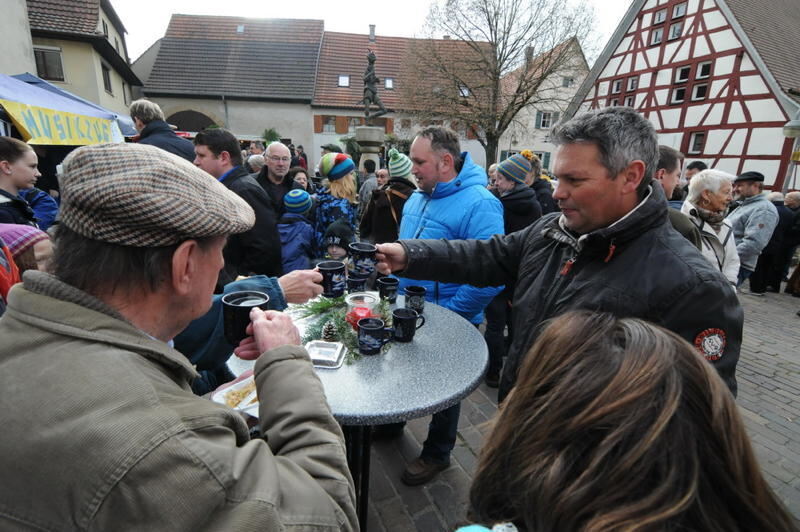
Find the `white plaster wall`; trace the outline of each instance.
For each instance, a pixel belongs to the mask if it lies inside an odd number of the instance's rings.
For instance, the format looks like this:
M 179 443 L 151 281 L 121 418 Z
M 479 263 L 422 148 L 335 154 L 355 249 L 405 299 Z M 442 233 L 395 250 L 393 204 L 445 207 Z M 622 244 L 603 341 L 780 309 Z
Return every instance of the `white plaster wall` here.
M 769 92 L 768 87 L 760 75 L 755 75 L 751 76 L 743 76 L 740 80 L 740 90 L 743 95 L 749 95 L 764 94 Z
M 731 103 L 731 107 L 728 119 L 728 123 L 733 124 L 740 123 L 744 123 L 746 120 L 742 107 L 739 101 L 734 101 Z
M 712 130 L 707 133 L 704 151 L 706 153 L 719 153 L 721 150 L 724 143 L 727 139 L 730 131 L 724 130 Z
M 754 70 L 757 70 L 749 55 L 745 52 L 743 56 L 740 68 L 740 72 L 746 72 Z
M 647 68 L 646 57 L 644 53 L 640 52 L 639 52 L 637 53 L 636 54 L 636 61 L 635 70 L 640 71 L 638 70 L 643 70 Z
M 610 83 L 608 81 L 604 81 L 598 84 L 598 95 L 602 97 L 607 95 L 609 91 L 609 87 Z
M 645 10 L 651 9 L 655 7 L 657 5 L 656 0 L 648 0 L 645 4 L 643 8 Z
M 680 149 L 681 144 L 683 137 L 683 133 L 658 133 L 659 144 L 671 147 L 678 150 Z
M 656 130 L 657 131 L 662 129 L 661 124 L 661 122 L 659 118 L 658 113 L 654 112 L 652 112 L 648 117 L 648 118 L 653 125 Z
M 678 62 L 686 60 L 689 58 L 690 45 L 690 41 L 689 39 L 683 40 L 677 53 L 674 57 L 674 61 Z M 696 54 L 697 57 L 704 54 Z
M 680 109 L 664 109 L 661 111 L 661 115 L 663 122 L 663 129 L 675 129 L 679 127 L 680 113 Z
M 699 58 L 704 56 L 710 54 L 710 50 L 707 37 L 704 35 L 699 35 L 695 37 L 695 50 L 694 57 Z
M 710 9 L 716 7 L 716 2 L 715 4 L 714 0 L 705 0 L 703 7 L 705 9 Z
M 657 107 L 666 106 L 668 103 L 669 90 L 657 90 L 654 94 L 655 98 L 655 103 Z
M 704 121 L 704 125 L 719 125 L 722 123 L 722 119 L 724 110 L 724 104 L 719 103 L 717 104 L 713 104 L 711 111 L 708 116 Z
M 667 85 L 671 85 L 673 74 L 673 69 L 669 68 L 663 68 L 658 71 L 656 76 L 656 80 L 655 85 L 658 87 Z
M 617 48 L 615 53 L 621 53 L 629 50 L 633 39 L 629 36 L 627 36 L 622 39 L 618 47 Z
M 656 48 L 649 48 L 647 51 L 648 60 L 651 66 L 655 66 L 658 64 L 659 54 L 659 50 Z M 649 41 L 644 41 L 647 42 Z
M 664 56 L 667 61 L 674 56 L 673 55 L 676 51 L 680 43 L 678 42 L 671 42 L 667 44 L 664 50 Z M 666 40 L 667 34 L 666 36 L 666 29 L 664 37 Z
M 725 150 L 724 155 L 741 155 L 744 149 L 744 145 L 747 135 L 747 129 L 737 129 L 733 131 L 733 135 L 728 145 Z
M 721 158 L 718 162 L 710 161 L 706 162 L 710 167 L 730 174 L 735 176 L 738 172 L 738 168 L 740 160 L 737 156 L 737 158 Z
M 743 171 L 755 170 L 762 173 L 765 177 L 764 186 L 770 186 L 775 183 L 780 164 L 780 160 L 768 160 L 746 159 L 743 166 Z
M 715 80 L 711 82 L 711 86 L 709 92 L 710 98 L 719 98 L 724 96 L 728 92 L 725 88 L 728 80 Z
M 741 47 L 741 43 L 740 42 L 731 29 L 726 29 L 709 35 L 711 38 L 715 51 L 720 52 Z
M 37 74 L 28 18 L 26 0 L 4 0 L 2 14 L 0 18 L 0 39 L 3 51 L 0 55 L 0 74 L 14 75 L 28 72 Z
M 610 59 L 603 71 L 599 77 L 603 78 L 616 76 L 617 70 L 623 57 L 615 57 Z
M 754 128 L 752 131 L 748 148 L 747 155 L 769 155 L 780 156 L 785 139 L 782 132 L 782 128 Z
M 722 56 L 715 60 L 713 67 L 714 75 L 724 75 L 732 73 L 734 68 L 735 60 L 735 55 L 731 54 L 731 55 Z
M 709 107 L 709 104 L 701 104 L 699 105 L 692 105 L 687 107 L 686 112 L 684 123 L 684 127 L 694 127 L 700 124 L 701 119 Z
M 646 88 L 650 86 L 652 75 L 649 71 L 645 73 L 641 74 L 639 80 L 639 84 L 640 88 Z
M 774 122 L 788 120 L 788 118 L 782 109 L 774 99 L 764 99 L 760 100 L 756 100 L 746 101 L 745 103 L 754 122 Z
M 695 13 L 698 9 L 699 4 L 698 0 L 689 0 L 687 6 L 687 14 L 691 14 Z
M 718 10 L 713 10 L 715 11 L 708 12 L 703 15 L 704 21 L 706 26 L 708 30 L 712 30 L 721 27 L 726 26 L 727 22 L 723 14 Z

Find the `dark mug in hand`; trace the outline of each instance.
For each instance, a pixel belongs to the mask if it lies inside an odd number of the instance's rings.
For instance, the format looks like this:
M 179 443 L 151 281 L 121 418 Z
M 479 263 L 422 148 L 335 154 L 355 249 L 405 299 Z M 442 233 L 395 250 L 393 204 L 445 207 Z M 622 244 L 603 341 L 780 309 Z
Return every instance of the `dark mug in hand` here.
M 374 271 L 377 263 L 376 255 L 377 251 L 377 246 L 366 242 L 353 242 L 348 245 L 349 252 L 353 259 L 354 270 L 359 273 L 369 275 Z
M 360 292 L 365 291 L 366 287 L 366 283 L 369 277 L 369 275 L 361 273 L 355 271 L 348 274 L 347 283 L 347 289 L 349 293 Z
M 265 293 L 256 291 L 239 291 L 226 294 L 222 297 L 224 334 L 227 341 L 235 347 L 247 336 L 246 329 L 250 322 L 250 312 L 252 308 L 259 308 L 266 311 L 268 307 L 269 296 Z
M 379 296 L 383 299 L 387 299 L 389 303 L 394 303 L 396 302 L 399 280 L 392 277 L 380 277 L 376 282 L 379 292 Z
M 412 285 L 405 287 L 405 308 L 409 308 L 416 311 L 419 315 L 423 314 L 426 290 L 423 286 Z
M 385 322 L 379 318 L 362 318 L 357 322 L 358 328 L 358 344 L 360 354 L 367 356 L 380 354 L 382 346 L 390 340 L 393 329 L 385 327 Z
M 398 342 L 411 342 L 417 329 L 424 325 L 425 321 L 425 317 L 418 314 L 416 311 L 409 308 L 400 308 L 394 310 L 392 314 L 394 333 L 394 340 Z
M 343 296 L 345 290 L 346 280 L 345 264 L 341 261 L 332 260 L 320 262 L 317 267 L 323 278 L 322 280 L 323 296 L 331 298 Z

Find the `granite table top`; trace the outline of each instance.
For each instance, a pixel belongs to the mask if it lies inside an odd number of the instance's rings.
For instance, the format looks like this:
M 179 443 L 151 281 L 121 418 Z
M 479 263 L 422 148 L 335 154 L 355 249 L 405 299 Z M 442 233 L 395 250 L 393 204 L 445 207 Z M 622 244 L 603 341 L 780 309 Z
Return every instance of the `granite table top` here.
M 324 388 L 333 416 L 344 425 L 375 425 L 408 420 L 432 414 L 455 404 L 474 390 L 480 383 L 488 362 L 488 350 L 482 335 L 470 322 L 455 313 L 438 305 L 426 301 L 424 310 L 425 324 L 418 330 L 412 342 L 406 343 L 391 342 L 387 352 L 373 356 L 364 356 L 337 369 L 315 368 Z M 234 374 L 238 374 L 253 367 L 254 361 L 245 361 L 232 356 L 228 364 Z M 400 295 L 397 306 L 404 304 Z

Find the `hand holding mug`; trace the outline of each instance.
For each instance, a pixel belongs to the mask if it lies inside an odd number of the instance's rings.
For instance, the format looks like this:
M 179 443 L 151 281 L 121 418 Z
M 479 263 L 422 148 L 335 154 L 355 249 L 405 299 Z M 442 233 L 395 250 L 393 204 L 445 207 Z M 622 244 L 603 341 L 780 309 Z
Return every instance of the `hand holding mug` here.
M 378 250 L 376 257 L 377 263 L 376 267 L 381 274 L 388 275 L 395 271 L 403 270 L 407 267 L 408 259 L 404 247 L 398 243 L 388 243 L 386 244 L 381 244 L 377 246 Z

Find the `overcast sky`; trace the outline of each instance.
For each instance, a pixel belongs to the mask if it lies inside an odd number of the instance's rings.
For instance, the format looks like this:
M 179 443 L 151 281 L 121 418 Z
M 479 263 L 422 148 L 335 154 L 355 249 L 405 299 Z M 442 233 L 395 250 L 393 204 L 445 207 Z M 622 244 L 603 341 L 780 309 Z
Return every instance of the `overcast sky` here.
M 260 2 L 237 0 L 111 0 L 127 31 L 127 48 L 132 61 L 139 57 L 154 41 L 163 36 L 173 13 L 274 18 L 310 18 L 324 20 L 325 30 L 368 34 L 370 24 L 376 24 L 376 32 L 381 35 L 413 37 L 420 35 L 431 0 L 349 0 L 339 3 L 328 0 L 297 0 Z M 600 51 L 618 24 L 632 0 L 585 0 L 595 7 L 599 33 Z

